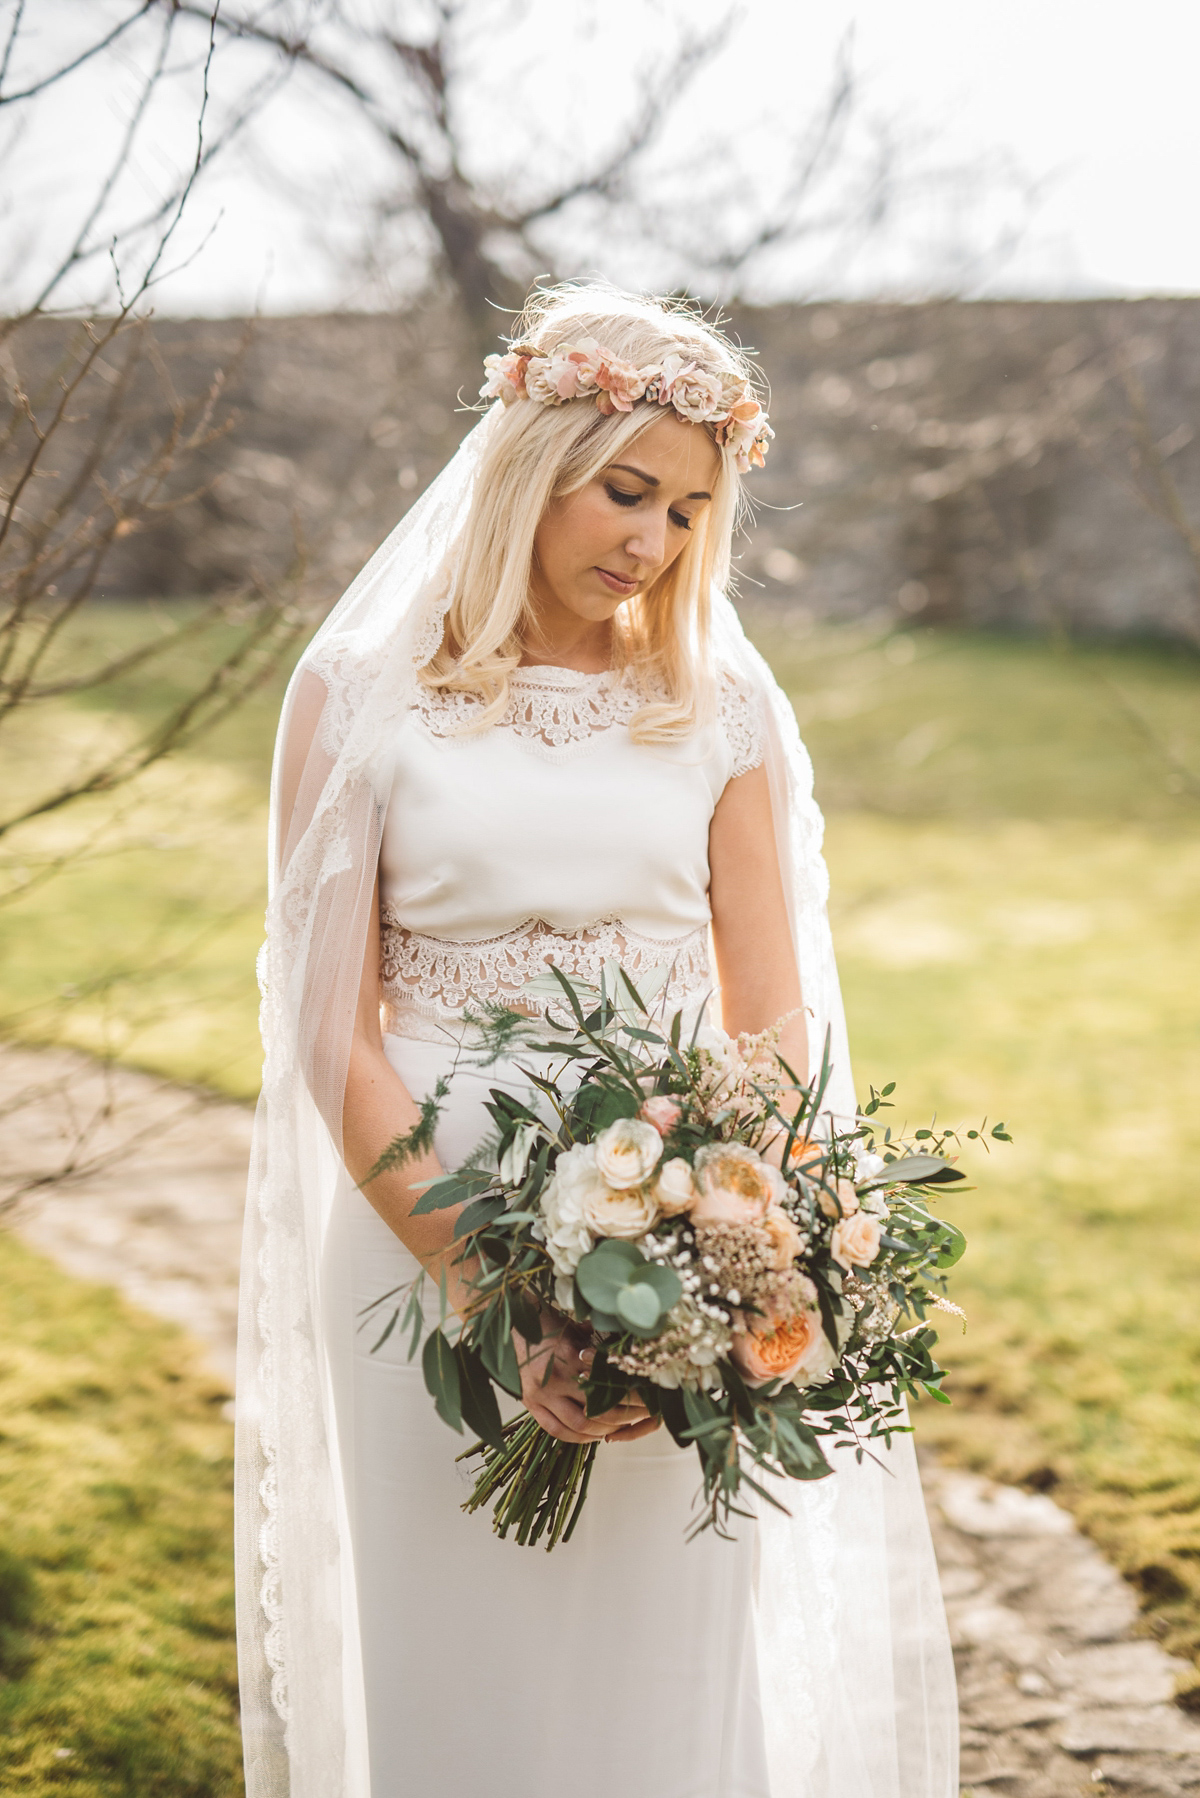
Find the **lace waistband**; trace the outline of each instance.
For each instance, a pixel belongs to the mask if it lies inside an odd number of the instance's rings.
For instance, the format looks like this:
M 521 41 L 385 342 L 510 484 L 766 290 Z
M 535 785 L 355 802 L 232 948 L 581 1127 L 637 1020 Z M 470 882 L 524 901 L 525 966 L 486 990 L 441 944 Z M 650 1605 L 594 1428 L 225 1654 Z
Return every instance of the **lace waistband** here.
M 654 1000 L 670 1009 L 689 1008 L 702 1001 L 712 984 L 706 925 L 677 939 L 661 940 L 640 935 L 615 918 L 601 920 L 574 931 L 562 931 L 535 919 L 493 938 L 464 941 L 439 939 L 414 932 L 401 924 L 390 906 L 384 905 L 381 923 L 381 974 L 384 1026 L 386 1033 L 446 1041 L 446 1025 L 456 1025 L 460 1035 L 462 1013 L 488 1001 L 528 1009 L 526 989 L 552 966 L 573 977 L 595 985 L 609 962 L 622 966 L 636 985 L 657 983 Z

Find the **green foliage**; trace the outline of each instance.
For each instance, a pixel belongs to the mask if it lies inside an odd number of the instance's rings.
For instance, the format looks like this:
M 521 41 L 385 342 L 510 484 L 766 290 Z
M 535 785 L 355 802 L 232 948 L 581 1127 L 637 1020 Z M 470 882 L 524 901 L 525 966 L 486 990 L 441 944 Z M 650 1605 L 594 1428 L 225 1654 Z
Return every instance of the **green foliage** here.
M 605 1239 L 581 1259 L 576 1276 L 579 1291 L 591 1309 L 591 1320 L 598 1329 L 613 1331 L 626 1329 L 638 1337 L 651 1337 L 683 1292 L 678 1275 L 665 1265 L 649 1263 L 635 1244 L 613 1239 Z
M 231 1798 L 243 1789 L 237 1708 L 231 1556 L 232 1429 L 220 1412 L 227 1393 L 195 1366 L 193 1353 L 174 1329 L 131 1311 L 113 1293 L 69 1279 L 9 1236 L 0 1235 L 0 1590 L 0 1638 L 6 1658 L 0 1685 L 0 1791 L 37 1798 L 62 1791 L 78 1798 Z

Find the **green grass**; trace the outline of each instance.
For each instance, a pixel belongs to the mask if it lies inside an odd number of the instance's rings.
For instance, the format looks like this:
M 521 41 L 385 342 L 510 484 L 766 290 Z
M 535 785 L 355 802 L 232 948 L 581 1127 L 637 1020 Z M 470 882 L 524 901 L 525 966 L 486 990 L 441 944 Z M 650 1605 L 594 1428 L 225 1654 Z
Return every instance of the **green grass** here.
M 918 1433 L 960 1462 L 1055 1491 L 1142 1589 L 1151 1626 L 1176 1650 L 1200 1652 L 1200 1330 L 1196 1306 L 1200 1237 L 1192 1195 L 1200 1159 L 1200 805 L 1187 789 L 1188 769 L 1200 772 L 1200 660 L 1153 647 L 1079 649 L 965 633 L 820 631 L 799 638 L 764 622 L 755 632 L 796 702 L 827 813 L 834 918 L 860 1087 L 895 1077 L 907 1117 L 1004 1118 L 1016 1142 L 970 1159 L 978 1190 L 952 1204 L 972 1243 L 954 1284 L 970 1326 L 942 1331 L 954 1407 L 922 1406 Z M 106 814 L 69 813 L 46 827 L 30 853 L 65 848 L 104 822 L 103 851 L 0 916 L 0 1020 L 21 1034 L 69 1040 L 248 1098 L 257 1084 L 253 957 L 261 931 L 265 783 L 279 684 L 197 751 L 165 766 Z M 134 1410 L 110 1400 L 108 1436 L 81 1409 L 78 1447 L 62 1412 L 37 1531 L 88 1558 L 105 1546 L 116 1591 L 138 1557 L 147 1592 L 137 1609 L 115 1598 L 83 1635 L 116 1669 L 79 1706 L 99 1740 L 148 1742 L 205 1770 L 72 1790 L 223 1793 L 237 1789 L 221 1769 L 234 1664 L 227 1635 L 195 1638 L 171 1609 L 194 1576 L 168 1528 L 171 1457 L 146 1454 L 154 1428 L 185 1452 L 155 1355 L 175 1353 L 160 1325 L 141 1324 L 149 1373 Z M 85 1742 L 60 1728 L 49 1694 L 72 1706 L 88 1662 L 60 1662 L 79 1590 L 38 1562 L 23 1501 L 2 1539 L 35 1568 L 42 1625 L 30 1671 L 10 1689 L 30 1756 Z M 100 1301 L 23 1259 L 18 1351 L 34 1340 L 63 1385 L 112 1384 L 105 1341 L 62 1321 Z M 14 780 L 32 783 L 106 734 L 134 728 L 125 704 L 65 707 L 9 755 Z M 93 1522 L 80 1494 L 107 1481 L 154 1496 L 152 1521 Z M 224 1548 L 204 1550 L 201 1611 L 227 1617 L 228 1577 Z M 78 1476 L 104 1440 L 123 1471 Z M 23 1480 L 29 1452 L 4 1443 L 1 1465 Z M 207 1491 L 221 1519 L 225 1475 L 216 1461 Z M 156 705 L 187 673 L 167 667 Z M 114 608 L 103 628 L 128 632 L 130 619 Z
M 842 632 L 799 642 L 763 630 L 759 637 L 796 703 L 827 809 L 833 917 L 860 1088 L 896 1078 L 904 1114 L 974 1122 L 986 1107 L 1010 1126 L 1016 1143 L 969 1159 L 978 1190 L 950 1207 L 972 1241 L 953 1288 L 969 1315 L 968 1331 L 941 1330 L 954 1408 L 921 1407 L 918 1435 L 974 1468 L 1055 1491 L 1142 1590 L 1150 1624 L 1173 1648 L 1197 1657 L 1200 1632 L 1200 1225 L 1194 1199 L 1200 1142 L 1200 805 L 1183 788 L 1186 768 L 1200 770 L 1200 661 L 1176 652 L 1061 650 L 1044 644 L 926 633 L 874 645 Z
M 66 1043 L 248 1099 L 257 1093 L 260 1065 L 253 963 L 264 929 L 266 797 L 274 732 L 287 669 L 283 670 L 193 750 L 158 763 L 129 787 L 73 805 L 20 829 L 0 845 L 0 864 L 11 881 L 57 857 L 72 857 L 68 871 L 0 908 L 0 1031 L 35 1041 Z M 215 630 L 199 645 L 175 648 L 154 662 L 151 678 L 128 678 L 65 703 L 44 703 L 4 731 L 6 810 L 20 797 L 40 795 L 97 763 L 112 746 L 137 737 L 184 698 L 196 682 L 199 660 L 223 649 L 234 633 Z M 66 664 L 124 652 L 147 633 L 146 608 L 99 606 L 62 657 Z M 188 608 L 177 604 L 166 618 L 186 616 Z
M 232 1431 L 220 1412 L 226 1393 L 196 1368 L 191 1347 L 170 1327 L 130 1310 L 111 1291 L 68 1279 L 10 1237 L 0 1234 L 0 1730 L 0 1789 L 6 1794 L 69 1794 L 71 1798 L 231 1798 L 242 1790 L 229 1562 L 232 1503 Z

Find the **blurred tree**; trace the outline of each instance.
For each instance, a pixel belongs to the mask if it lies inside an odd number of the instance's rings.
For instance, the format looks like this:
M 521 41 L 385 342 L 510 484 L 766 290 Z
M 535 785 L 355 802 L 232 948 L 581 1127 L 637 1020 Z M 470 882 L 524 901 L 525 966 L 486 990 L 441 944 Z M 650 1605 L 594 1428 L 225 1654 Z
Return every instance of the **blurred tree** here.
M 235 424 L 223 396 L 230 369 L 217 366 L 197 392 L 178 393 L 155 336 L 151 302 L 168 269 L 181 221 L 203 173 L 250 115 L 262 93 L 243 95 L 238 113 L 209 135 L 209 84 L 216 44 L 216 7 L 207 17 L 203 51 L 188 70 L 196 133 L 191 161 L 146 204 L 129 178 L 150 107 L 170 80 L 179 20 L 147 0 L 84 18 L 90 34 L 69 44 L 31 31 L 23 0 L 18 0 L 0 53 L 0 119 L 19 122 L 50 91 L 123 45 L 133 27 L 147 25 L 154 34 L 135 76 L 137 84 L 111 160 L 96 170 L 75 222 L 25 303 L 0 320 L 0 370 L 7 392 L 0 423 L 0 731 L 67 696 L 101 695 L 115 681 L 153 684 L 161 659 L 186 643 L 195 670 L 191 688 L 153 717 L 141 737 L 113 744 L 67 776 L 53 769 L 41 791 L 10 782 L 0 813 L 0 841 L 19 827 L 95 793 L 111 791 L 208 730 L 265 680 L 310 622 L 305 607 L 306 558 L 298 546 L 289 578 L 269 588 L 252 581 L 179 615 L 149 615 L 139 639 L 113 654 L 80 631 L 113 545 L 196 497 L 201 459 Z M 20 896 L 70 862 L 73 851 L 37 852 L 0 856 L 0 904 Z
M 583 3 L 554 11 L 548 39 L 529 0 L 322 0 L 267 0 L 267 4 L 221 6 L 216 27 L 226 38 L 274 57 L 348 124 L 364 127 L 376 158 L 359 248 L 369 272 L 420 286 L 430 279 L 456 294 L 477 341 L 494 345 L 497 307 L 519 306 L 532 280 L 599 267 L 611 273 L 617 244 L 621 263 L 651 269 L 663 285 L 685 286 L 720 301 L 734 298 L 766 258 L 818 239 L 845 245 L 883 227 L 901 177 L 903 143 L 889 124 L 867 117 L 847 40 L 814 113 L 785 121 L 764 167 L 757 130 L 748 134 L 745 105 L 730 106 L 720 91 L 721 60 L 740 18 L 736 5 L 701 16 L 650 3 L 621 68 L 594 52 L 595 7 Z M 315 222 L 323 206 L 282 170 L 276 176 Z M 562 120 L 547 102 L 565 86 L 580 103 Z M 200 0 L 158 0 L 172 11 L 202 17 Z

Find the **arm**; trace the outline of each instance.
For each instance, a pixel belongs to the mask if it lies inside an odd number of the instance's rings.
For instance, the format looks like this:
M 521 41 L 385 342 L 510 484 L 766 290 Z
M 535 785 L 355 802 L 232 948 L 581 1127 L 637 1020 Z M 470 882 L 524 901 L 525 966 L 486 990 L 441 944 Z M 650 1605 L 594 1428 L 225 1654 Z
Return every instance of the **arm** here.
M 372 904 L 343 1104 L 343 1156 L 352 1178 L 360 1185 L 393 1139 L 414 1128 L 420 1110 L 385 1056 L 380 1020 L 380 930 L 378 882 Z M 587 1418 L 577 1382 L 589 1355 L 586 1333 L 564 1327 L 565 1320 L 546 1317 L 543 1341 L 532 1347 L 516 1337 L 525 1406 L 549 1434 L 568 1441 L 631 1440 L 658 1425 L 636 1397 L 598 1417 Z M 449 1301 L 461 1311 L 467 1299 L 471 1263 L 455 1265 L 454 1225 L 462 1206 L 415 1217 L 411 1215 L 421 1184 L 444 1171 L 432 1154 L 378 1176 L 362 1189 L 381 1218 L 435 1279 L 445 1277 Z
M 728 781 L 714 812 L 709 834 L 710 898 L 724 1028 L 732 1035 L 761 1032 L 787 1014 L 795 1012 L 782 1032 L 779 1051 L 802 1079 L 808 1078 L 808 1053 L 801 984 L 794 953 L 776 845 L 766 766 L 761 765 Z
M 352 1178 L 360 1184 L 394 1138 L 411 1130 L 419 1120 L 419 1108 L 385 1056 L 380 1020 L 380 927 L 378 882 L 371 908 L 343 1105 L 343 1156 Z M 431 1154 L 380 1175 L 362 1190 L 392 1231 L 436 1280 L 445 1274 L 449 1298 L 457 1308 L 464 1295 L 458 1269 L 452 1267 L 453 1228 L 462 1206 L 415 1218 L 410 1215 L 421 1185 L 444 1172 L 435 1156 Z

